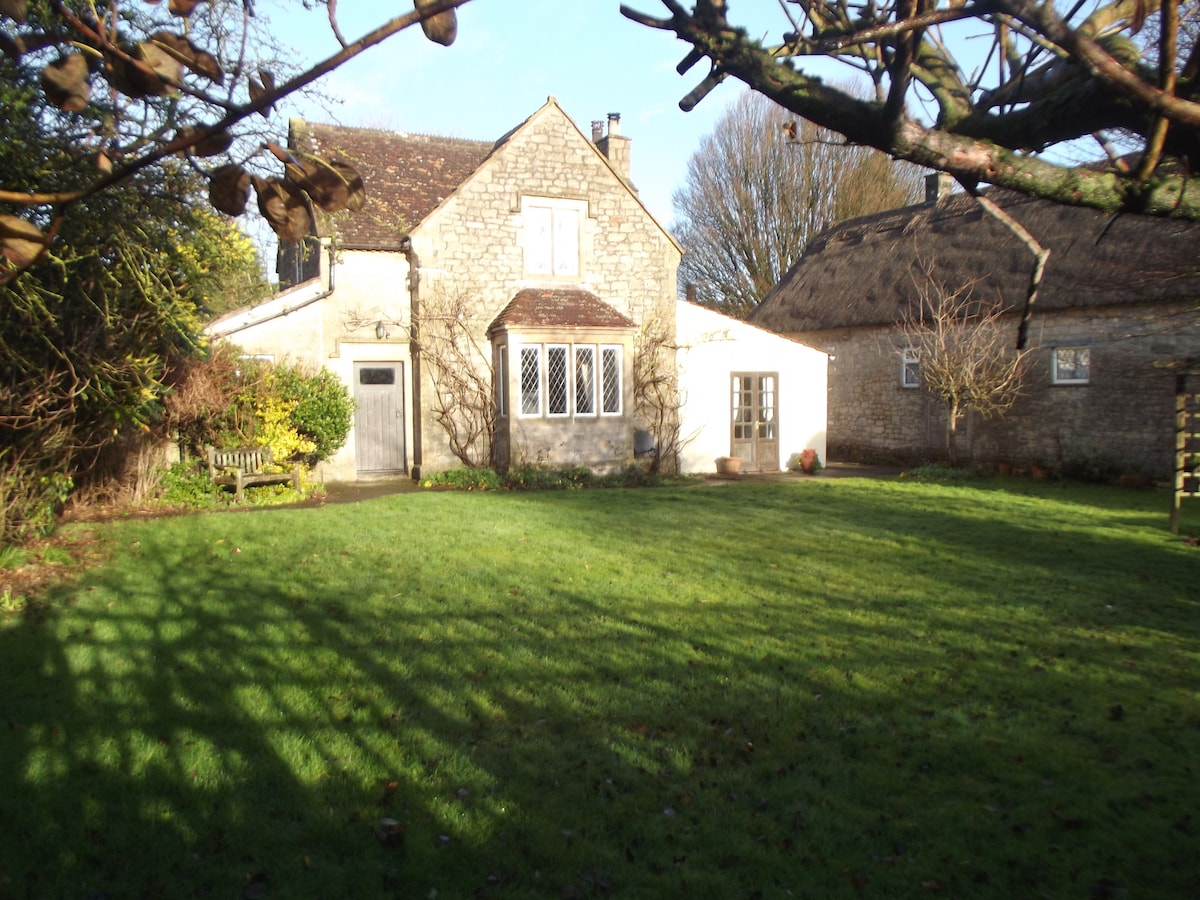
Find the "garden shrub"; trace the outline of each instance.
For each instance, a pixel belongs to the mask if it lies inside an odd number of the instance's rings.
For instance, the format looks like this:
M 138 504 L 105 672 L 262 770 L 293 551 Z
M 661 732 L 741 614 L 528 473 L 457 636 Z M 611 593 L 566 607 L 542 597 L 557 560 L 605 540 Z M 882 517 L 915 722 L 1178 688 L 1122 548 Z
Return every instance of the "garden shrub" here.
M 57 515 L 72 490 L 73 480 L 64 473 L 39 471 L 36 465 L 18 460 L 4 460 L 5 453 L 0 453 L 0 461 L 7 463 L 0 473 L 0 542 L 12 541 L 17 542 L 50 534 L 54 530 Z
M 421 482 L 423 486 L 429 488 L 433 487 L 448 488 L 463 490 L 497 490 L 503 485 L 498 474 L 490 468 L 484 467 L 463 467 L 434 474 Z
M 1116 482 L 1122 474 L 1128 471 L 1118 460 L 1097 453 L 1079 452 L 1062 457 L 1061 472 L 1063 477 L 1070 480 L 1095 484 L 1111 484 Z
M 314 454 L 317 444 L 300 433 L 296 426 L 292 415 L 297 403 L 283 398 L 269 389 L 254 404 L 256 424 L 255 444 L 267 447 L 270 451 L 273 463 L 282 464 L 290 460 L 306 458 Z M 274 388 L 274 378 L 267 378 L 265 382 Z
M 592 471 L 584 466 L 557 468 L 533 465 L 510 468 L 505 480 L 505 486 L 512 490 L 556 490 L 582 488 L 592 482 Z
M 423 487 L 468 490 L 497 490 L 526 491 L 595 488 L 659 486 L 688 480 L 686 476 L 672 476 L 648 472 L 645 466 L 632 464 L 624 468 L 605 475 L 598 475 L 585 466 L 572 466 L 557 468 L 541 465 L 529 465 L 512 468 L 502 476 L 489 468 L 460 468 L 438 473 L 422 480 Z
M 192 364 L 167 405 L 183 443 L 197 456 L 203 455 L 204 447 L 268 446 L 276 463 L 299 461 L 311 465 L 328 458 L 343 446 L 352 426 L 354 403 L 345 385 L 332 373 L 286 362 L 274 363 L 245 357 L 237 347 L 219 345 L 202 361 Z
M 346 443 L 352 423 L 354 410 L 354 402 L 343 383 L 332 373 L 324 369 L 311 373 L 295 366 L 282 368 L 277 373 L 277 384 L 280 396 L 286 401 L 294 403 L 290 413 L 290 419 L 296 430 L 310 442 L 313 448 L 309 453 L 312 462 L 329 458 Z
M 197 462 L 181 461 L 172 465 L 161 475 L 159 500 L 166 504 L 191 508 L 202 508 L 219 505 L 224 502 L 227 494 L 220 485 L 215 484 L 210 478 L 206 467 Z

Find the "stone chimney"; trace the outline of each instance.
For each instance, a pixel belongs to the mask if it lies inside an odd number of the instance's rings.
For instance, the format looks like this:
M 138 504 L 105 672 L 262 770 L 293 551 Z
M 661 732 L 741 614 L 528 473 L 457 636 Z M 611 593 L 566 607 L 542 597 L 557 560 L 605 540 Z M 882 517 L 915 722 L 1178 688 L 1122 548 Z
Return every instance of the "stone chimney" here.
M 607 117 L 607 134 L 603 133 L 603 122 L 592 121 L 592 138 L 597 147 L 609 160 L 618 173 L 626 183 L 630 182 L 631 167 L 630 162 L 630 139 L 620 135 L 620 113 L 609 113 Z
M 954 177 L 948 173 L 942 172 L 935 172 L 925 176 L 925 187 L 926 193 L 925 200 L 926 204 L 934 205 L 947 199 L 951 194 L 954 181 Z

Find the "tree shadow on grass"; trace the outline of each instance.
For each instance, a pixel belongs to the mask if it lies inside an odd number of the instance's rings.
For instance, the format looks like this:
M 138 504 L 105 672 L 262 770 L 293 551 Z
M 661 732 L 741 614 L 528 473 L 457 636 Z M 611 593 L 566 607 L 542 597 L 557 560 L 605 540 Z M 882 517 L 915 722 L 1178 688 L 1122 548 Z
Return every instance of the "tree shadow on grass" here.
M 138 566 L 105 569 L 51 598 L 59 614 L 0 631 L 4 681 L 0 814 L 14 825 L 0 855 L 0 894 L 15 896 L 469 896 L 844 896 L 941 892 L 984 898 L 1130 889 L 1139 896 L 1180 896 L 1199 872 L 1187 817 L 1197 798 L 1187 759 L 1198 723 L 1178 697 L 1196 686 L 1180 660 L 1197 650 L 1197 624 L 1165 617 L 1179 562 L 1143 549 L 1149 584 L 1121 558 L 1105 579 L 1079 580 L 1068 570 L 1073 536 L 1004 521 L 983 548 L 968 505 L 883 512 L 870 496 L 847 490 L 826 496 L 751 491 L 737 515 L 697 492 L 639 493 L 636 505 L 611 494 L 456 499 L 427 523 L 408 497 L 354 510 L 286 512 L 277 546 L 257 542 L 253 516 L 189 524 L 188 538 L 142 529 L 126 547 Z M 555 521 L 554 537 L 523 541 L 513 510 L 533 506 Z M 381 816 L 403 823 L 404 850 L 382 848 L 371 833 Z M 1095 590 L 1111 590 L 1133 602 L 1102 619 Z M 1170 636 L 1178 659 L 1158 657 L 1144 633 Z M 1033 597 L 1002 580 L 1022 570 Z M 647 605 L 648 581 L 666 586 Z

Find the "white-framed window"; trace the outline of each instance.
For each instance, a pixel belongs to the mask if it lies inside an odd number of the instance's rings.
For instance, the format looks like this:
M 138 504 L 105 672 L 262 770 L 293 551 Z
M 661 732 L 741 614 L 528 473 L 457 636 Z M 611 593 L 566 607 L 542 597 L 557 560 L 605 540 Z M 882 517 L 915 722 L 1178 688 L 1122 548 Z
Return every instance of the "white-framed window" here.
M 570 415 L 569 397 L 570 393 L 570 379 L 568 363 L 569 346 L 564 345 L 546 345 L 546 381 L 547 415 L 551 417 Z
M 548 198 L 523 198 L 522 206 L 525 234 L 525 270 L 527 275 L 554 277 L 577 277 L 580 270 L 580 233 L 586 210 L 586 202 Z
M 520 416 L 527 417 L 565 418 L 570 417 L 619 416 L 623 413 L 622 345 L 560 344 L 526 344 L 520 348 L 521 369 L 520 382 Z
M 575 411 L 576 415 L 594 415 L 596 411 L 596 347 L 592 345 L 575 345 L 574 350 L 574 359 Z
M 903 349 L 902 354 L 901 386 L 905 388 L 917 388 L 921 386 L 920 375 L 920 348 L 910 347 Z
M 1053 347 L 1051 364 L 1052 372 L 1052 383 L 1057 384 L 1087 384 L 1090 379 L 1090 348 L 1078 346 Z
M 622 347 L 618 345 L 602 345 L 600 349 L 601 357 L 600 379 L 601 415 L 618 415 L 622 413 L 623 394 L 622 371 Z
M 542 349 L 540 345 L 520 347 L 520 393 L 521 397 L 520 412 L 522 416 L 540 416 L 542 412 L 541 389 L 541 357 Z
M 495 390 L 495 400 L 498 417 L 505 418 L 508 414 L 508 398 L 509 394 L 508 375 L 508 345 L 499 345 L 496 350 L 496 358 L 494 378 Z

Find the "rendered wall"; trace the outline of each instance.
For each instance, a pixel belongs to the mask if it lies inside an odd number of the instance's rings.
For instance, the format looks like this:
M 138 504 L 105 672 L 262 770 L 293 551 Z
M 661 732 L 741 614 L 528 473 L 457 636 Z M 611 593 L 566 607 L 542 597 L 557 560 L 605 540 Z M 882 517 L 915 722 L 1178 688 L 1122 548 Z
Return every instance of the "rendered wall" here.
M 778 417 L 781 470 L 787 467 L 789 458 L 807 448 L 816 449 L 823 463 L 826 459 L 827 356 L 824 352 L 685 301 L 677 301 L 678 364 L 680 385 L 683 397 L 681 469 L 686 472 L 714 472 L 715 458 L 730 454 L 731 376 L 734 372 L 778 372 Z

